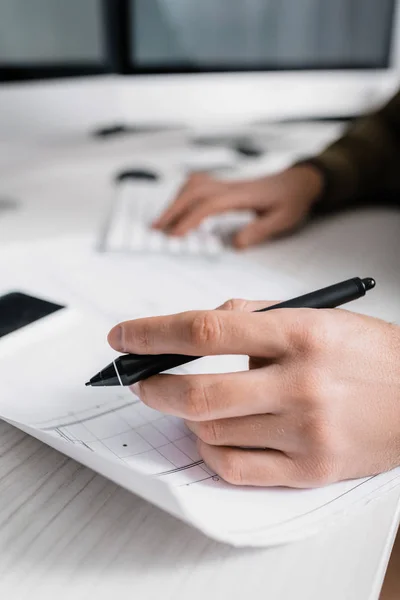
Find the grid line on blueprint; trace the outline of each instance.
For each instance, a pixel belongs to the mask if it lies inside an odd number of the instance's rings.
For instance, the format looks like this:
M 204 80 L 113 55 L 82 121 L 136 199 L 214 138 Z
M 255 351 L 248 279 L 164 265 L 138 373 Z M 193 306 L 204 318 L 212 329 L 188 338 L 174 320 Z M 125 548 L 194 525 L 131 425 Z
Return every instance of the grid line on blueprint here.
M 177 485 L 188 485 L 209 479 L 216 476 L 203 462 L 197 451 L 194 435 L 179 418 L 165 415 L 148 407 L 137 400 L 132 402 L 122 404 L 117 402 L 93 409 L 68 413 L 65 417 L 41 428 L 61 437 L 68 442 L 81 445 L 101 455 L 118 460 L 149 475 L 167 478 L 170 483 Z

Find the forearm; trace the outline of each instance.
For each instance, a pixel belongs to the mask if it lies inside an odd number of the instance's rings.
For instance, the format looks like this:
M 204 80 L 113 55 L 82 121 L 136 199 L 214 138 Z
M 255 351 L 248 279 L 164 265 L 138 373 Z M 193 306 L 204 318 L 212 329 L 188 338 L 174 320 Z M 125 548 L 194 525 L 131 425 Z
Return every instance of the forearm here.
M 355 204 L 360 204 L 373 201 L 377 203 L 381 202 L 388 192 L 388 181 L 395 182 L 400 190 L 400 175 L 398 167 L 400 163 L 400 92 L 385 107 L 373 114 L 361 119 L 351 126 L 344 136 L 325 149 L 321 154 L 301 162 L 300 164 L 308 164 L 321 172 L 323 183 L 322 190 L 313 208 L 317 212 L 322 212 L 349 207 Z M 395 198 L 400 206 L 400 194 Z

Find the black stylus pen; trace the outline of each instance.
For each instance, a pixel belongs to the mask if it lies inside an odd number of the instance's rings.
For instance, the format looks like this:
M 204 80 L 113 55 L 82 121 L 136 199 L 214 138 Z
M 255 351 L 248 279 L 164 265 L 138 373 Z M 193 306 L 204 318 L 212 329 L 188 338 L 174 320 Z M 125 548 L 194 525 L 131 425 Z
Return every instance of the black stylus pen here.
M 84 385 L 89 386 L 128 386 L 152 376 L 195 360 L 202 357 L 196 356 L 188 356 L 176 354 L 146 355 L 127 354 L 119 357 L 92 378 Z M 375 280 L 371 278 L 353 278 L 348 280 L 275 305 L 254 312 L 265 312 L 273 309 L 288 308 L 334 308 L 357 299 L 365 295 L 367 291 L 375 288 Z

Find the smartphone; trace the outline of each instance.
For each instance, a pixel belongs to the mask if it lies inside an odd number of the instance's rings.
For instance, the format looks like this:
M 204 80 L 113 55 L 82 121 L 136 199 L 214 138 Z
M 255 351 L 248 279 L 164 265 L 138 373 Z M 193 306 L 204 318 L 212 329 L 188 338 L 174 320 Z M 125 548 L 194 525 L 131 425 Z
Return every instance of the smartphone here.
M 64 306 L 57 304 L 35 297 L 26 294 L 21 292 L 12 292 L 0 297 L 0 338 L 48 316 L 65 308 Z

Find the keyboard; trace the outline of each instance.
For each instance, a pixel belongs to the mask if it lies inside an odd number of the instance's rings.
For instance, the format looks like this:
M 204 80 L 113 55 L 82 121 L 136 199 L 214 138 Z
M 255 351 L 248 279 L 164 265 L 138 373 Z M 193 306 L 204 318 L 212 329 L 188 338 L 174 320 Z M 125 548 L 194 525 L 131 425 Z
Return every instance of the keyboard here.
M 105 252 L 127 252 L 147 254 L 166 254 L 178 256 L 218 257 L 225 249 L 221 236 L 214 230 L 215 220 L 210 219 L 206 221 L 196 230 L 183 237 L 172 236 L 160 231 L 152 229 L 151 224 L 175 196 L 183 180 L 176 177 L 157 178 L 153 180 L 142 178 L 137 180 L 119 177 L 114 189 L 114 194 L 98 242 L 98 250 Z

